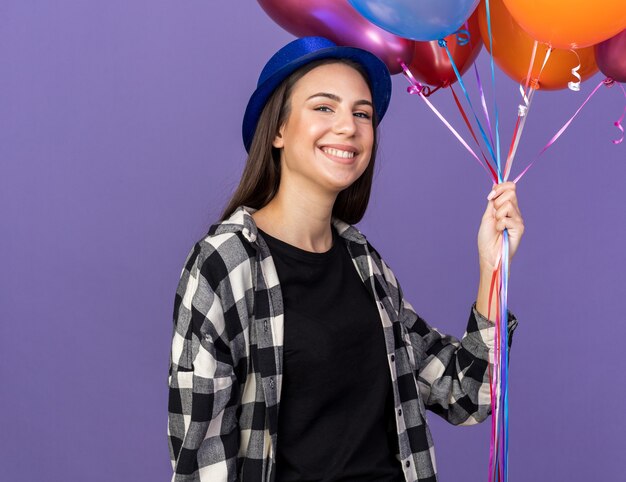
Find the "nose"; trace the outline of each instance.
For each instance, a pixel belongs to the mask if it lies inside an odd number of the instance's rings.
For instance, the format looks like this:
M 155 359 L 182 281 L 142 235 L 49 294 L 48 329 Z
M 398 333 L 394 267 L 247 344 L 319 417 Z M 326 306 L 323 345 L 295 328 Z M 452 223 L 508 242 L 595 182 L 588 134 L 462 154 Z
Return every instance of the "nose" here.
M 356 133 L 357 127 L 354 116 L 351 109 L 339 109 L 336 114 L 335 117 L 334 129 L 336 133 L 345 135 L 349 137 L 354 135 Z

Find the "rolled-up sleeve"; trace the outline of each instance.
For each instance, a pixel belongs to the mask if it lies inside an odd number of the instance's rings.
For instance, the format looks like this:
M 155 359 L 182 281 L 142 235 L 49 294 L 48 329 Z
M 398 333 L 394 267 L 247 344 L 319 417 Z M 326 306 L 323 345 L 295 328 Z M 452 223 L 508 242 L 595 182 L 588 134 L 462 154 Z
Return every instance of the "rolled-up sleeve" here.
M 459 340 L 452 336 L 441 333 L 416 314 L 412 307 L 405 302 L 402 316 L 411 327 L 410 338 L 420 345 L 420 356 L 417 374 L 420 394 L 427 408 L 441 416 L 453 425 L 472 425 L 483 421 L 491 414 L 490 382 L 489 373 L 493 366 L 495 324 L 482 316 L 472 305 L 465 335 Z M 517 325 L 517 319 L 509 312 L 509 332 L 511 335 Z
M 410 342 L 416 361 L 416 374 L 420 395 L 425 407 L 441 416 L 453 425 L 471 425 L 484 421 L 491 412 L 490 385 L 489 372 L 493 369 L 495 324 L 480 314 L 472 304 L 465 334 L 461 339 L 443 333 L 431 326 L 415 312 L 412 306 L 404 297 L 401 286 L 388 266 L 381 260 L 385 277 L 389 283 L 400 320 L 407 330 Z M 518 322 L 515 316 L 509 310 L 508 317 L 509 348 Z

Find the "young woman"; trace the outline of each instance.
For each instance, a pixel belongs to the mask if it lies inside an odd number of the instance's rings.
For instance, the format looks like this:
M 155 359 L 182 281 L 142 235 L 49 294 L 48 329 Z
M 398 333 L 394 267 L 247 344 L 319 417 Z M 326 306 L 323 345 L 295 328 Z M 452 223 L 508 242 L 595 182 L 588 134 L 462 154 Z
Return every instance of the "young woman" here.
M 221 218 L 193 248 L 187 257 L 176 294 L 169 385 L 169 439 L 174 481 L 348 481 L 437 481 L 433 447 L 425 416 L 426 407 L 454 424 L 475 424 L 490 415 L 489 368 L 493 353 L 495 324 L 488 318 L 489 285 L 503 231 L 508 228 L 512 258 L 524 233 L 514 183 L 498 184 L 490 194 L 478 235 L 481 275 L 476 303 L 471 308 L 466 333 L 460 341 L 435 330 L 414 312 L 388 266 L 359 230 L 351 225 L 362 219 L 369 199 L 376 152 L 376 127 L 387 109 L 391 91 L 389 72 L 381 60 L 361 49 L 339 47 L 324 38 L 312 37 L 294 40 L 275 54 L 266 65 L 248 105 L 243 124 L 244 143 L 249 154 L 240 184 Z M 509 332 L 514 331 L 517 321 L 509 312 Z

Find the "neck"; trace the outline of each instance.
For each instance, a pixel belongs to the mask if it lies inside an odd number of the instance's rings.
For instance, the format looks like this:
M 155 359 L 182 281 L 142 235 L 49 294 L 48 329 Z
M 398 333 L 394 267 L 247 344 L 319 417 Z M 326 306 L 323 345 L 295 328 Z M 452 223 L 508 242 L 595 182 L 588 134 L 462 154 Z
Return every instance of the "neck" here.
M 270 202 L 252 215 L 258 227 L 272 236 L 301 249 L 313 252 L 327 252 L 332 246 L 331 218 L 333 206 L 338 193 L 331 193 L 293 183 L 281 182 L 278 192 Z

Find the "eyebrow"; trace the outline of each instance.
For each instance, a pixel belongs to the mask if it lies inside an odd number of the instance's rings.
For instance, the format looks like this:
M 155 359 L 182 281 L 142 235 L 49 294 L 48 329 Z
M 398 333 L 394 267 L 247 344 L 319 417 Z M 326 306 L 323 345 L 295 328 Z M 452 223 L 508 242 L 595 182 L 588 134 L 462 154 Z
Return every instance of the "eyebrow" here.
M 331 93 L 323 92 L 319 92 L 312 95 L 306 99 L 307 101 L 316 97 L 325 97 L 339 103 L 342 101 L 341 97 Z M 373 104 L 369 100 L 362 99 L 355 101 L 354 105 L 367 105 L 373 108 Z

